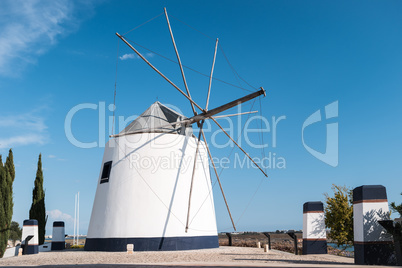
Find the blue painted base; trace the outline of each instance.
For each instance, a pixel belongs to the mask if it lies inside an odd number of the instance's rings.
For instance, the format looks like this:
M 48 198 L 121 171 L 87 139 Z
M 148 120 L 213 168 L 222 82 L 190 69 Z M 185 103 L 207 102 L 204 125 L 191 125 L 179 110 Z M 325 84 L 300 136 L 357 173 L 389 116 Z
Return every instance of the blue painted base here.
M 325 240 L 307 240 L 303 239 L 303 255 L 310 254 L 327 254 L 327 241 Z
M 362 265 L 396 265 L 396 258 L 392 243 L 375 243 L 359 244 L 355 243 L 354 246 L 355 253 L 354 251 L 355 264 Z
M 64 250 L 65 248 L 65 242 L 52 242 L 51 245 L 51 250 Z
M 85 244 L 85 250 L 90 251 L 107 251 L 114 252 L 127 250 L 127 244 L 134 244 L 134 251 L 159 251 L 189 250 L 198 249 L 215 248 L 219 247 L 218 236 L 196 236 L 194 237 L 169 237 L 161 238 L 163 237 L 147 238 L 87 238 Z
M 28 244 L 26 251 L 24 250 L 25 246 L 24 245 L 20 246 L 23 248 L 23 255 L 34 254 L 38 254 L 39 250 L 39 249 L 38 245 L 30 245 Z

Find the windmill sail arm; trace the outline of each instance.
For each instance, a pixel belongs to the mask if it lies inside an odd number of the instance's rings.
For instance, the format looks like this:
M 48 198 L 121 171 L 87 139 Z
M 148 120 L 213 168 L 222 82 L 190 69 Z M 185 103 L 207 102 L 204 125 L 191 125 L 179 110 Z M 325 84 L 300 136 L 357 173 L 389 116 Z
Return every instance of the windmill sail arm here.
M 208 90 L 207 96 L 206 107 L 205 109 L 207 112 L 208 108 L 208 107 L 210 95 L 212 81 L 212 77 L 214 69 L 215 64 L 216 56 L 218 45 L 218 39 L 216 39 L 215 49 L 213 61 L 210 75 Z
M 204 119 L 209 118 L 217 114 L 234 107 L 257 97 L 261 95 L 267 96 L 265 90 L 261 87 L 259 91 L 250 94 L 238 99 L 218 107 L 202 113 L 198 115 L 194 116 L 190 118 L 190 123 L 194 123 Z
M 198 151 L 199 151 L 199 147 L 201 140 L 201 134 L 204 122 L 203 120 L 200 124 L 200 131 L 198 135 L 197 147 L 196 148 L 194 159 L 193 169 L 192 174 L 190 188 L 189 196 L 188 207 L 187 217 L 185 231 L 187 234 L 189 227 L 190 212 L 191 206 L 191 201 L 193 186 L 194 179 L 197 161 Z
M 175 41 L 171 27 L 169 19 L 166 8 L 164 8 L 164 11 L 168 26 L 170 34 L 174 48 L 179 65 L 183 81 L 188 96 L 191 100 L 191 95 L 189 90 L 188 87 L 184 72 L 183 68 L 179 54 Z M 194 115 L 197 115 L 197 113 L 195 109 L 194 105 L 190 100 L 190 102 Z
M 178 124 L 190 124 L 197 123 L 202 120 L 211 119 L 215 121 L 215 123 L 219 125 L 216 121 L 212 116 L 236 106 L 255 98 L 261 95 L 266 95 L 265 90 L 261 87 L 260 91 L 255 92 L 233 101 L 218 107 L 194 116 L 188 119 L 180 121 L 167 124 L 158 128 L 152 128 L 133 131 L 129 132 L 121 133 L 114 135 L 110 135 L 110 137 L 117 137 L 134 134 L 145 133 L 156 132 L 160 131 L 165 127 L 167 127 Z M 191 102 L 193 100 L 190 98 Z
M 218 173 L 214 162 L 208 145 L 205 136 L 204 131 L 201 129 L 202 136 L 204 140 L 207 151 L 211 162 L 220 187 L 221 192 L 230 218 L 234 229 L 236 231 L 235 223 L 234 223 L 229 207 L 226 197 L 224 193 L 223 188 L 221 184 L 220 178 Z
M 204 112 L 205 110 L 202 108 L 196 103 L 184 92 L 176 85 L 163 74 L 154 66 L 139 52 L 122 36 L 120 34 L 116 33 L 117 36 L 127 45 L 144 61 L 155 71 L 160 75 L 169 83 L 175 88 L 184 96 L 193 104 L 199 109 Z

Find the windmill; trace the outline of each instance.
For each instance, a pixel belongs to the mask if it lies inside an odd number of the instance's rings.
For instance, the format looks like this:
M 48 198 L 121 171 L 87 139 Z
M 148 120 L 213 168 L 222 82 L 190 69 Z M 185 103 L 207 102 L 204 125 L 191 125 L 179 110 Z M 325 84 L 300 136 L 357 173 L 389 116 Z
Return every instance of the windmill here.
M 127 244 L 133 243 L 136 250 L 171 250 L 209 248 L 218 247 L 215 213 L 209 174 L 208 156 L 210 159 L 234 229 L 236 230 L 215 164 L 203 130 L 204 122 L 211 119 L 222 131 L 259 169 L 266 176 L 265 172 L 249 155 L 224 129 L 216 120 L 222 112 L 258 97 L 267 95 L 262 87 L 257 91 L 213 109 L 208 109 L 217 50 L 218 46 L 218 39 L 216 39 L 214 57 L 209 79 L 206 103 L 204 109 L 192 99 L 167 12 L 165 7 L 164 12 L 186 92 L 181 89 L 160 71 L 120 34 L 115 34 L 148 65 L 186 98 L 190 103 L 193 113 L 192 117 L 186 117 L 172 110 L 157 101 L 121 132 L 115 135 L 110 135 L 111 139 L 106 146 L 91 218 L 85 250 L 124 251 Z M 127 159 L 137 154 L 141 154 L 134 159 L 135 164 L 148 157 L 163 157 L 172 152 L 180 154 L 181 158 L 180 166 L 152 173 L 147 169 L 133 168 Z M 174 139 L 178 143 L 165 148 L 157 149 L 149 145 L 155 140 L 159 140 L 166 144 L 173 143 Z M 191 154 L 192 161 L 191 169 L 182 172 L 183 159 Z M 198 138 L 192 134 L 192 125 L 199 127 Z M 195 145 L 192 149 L 188 144 Z M 197 191 L 192 191 L 197 187 Z

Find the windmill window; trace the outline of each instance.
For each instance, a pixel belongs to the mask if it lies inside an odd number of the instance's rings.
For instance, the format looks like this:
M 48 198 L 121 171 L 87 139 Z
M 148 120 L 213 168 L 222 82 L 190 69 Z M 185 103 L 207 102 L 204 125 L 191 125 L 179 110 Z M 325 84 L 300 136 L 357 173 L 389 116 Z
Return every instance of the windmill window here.
M 102 174 L 100 182 L 100 184 L 105 183 L 107 183 L 109 180 L 109 178 L 112 166 L 112 161 L 110 161 L 105 163 L 104 164 Z

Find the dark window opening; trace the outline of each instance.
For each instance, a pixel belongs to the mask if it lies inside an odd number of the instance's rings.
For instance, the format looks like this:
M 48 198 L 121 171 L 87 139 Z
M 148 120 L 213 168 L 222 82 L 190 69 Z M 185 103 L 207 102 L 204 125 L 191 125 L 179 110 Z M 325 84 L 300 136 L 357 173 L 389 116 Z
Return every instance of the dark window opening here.
M 104 163 L 102 174 L 100 182 L 100 184 L 105 183 L 109 181 L 109 178 L 112 166 L 112 161 L 111 161 Z

